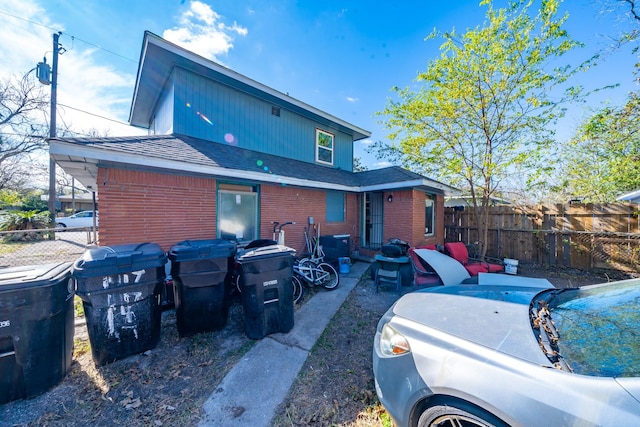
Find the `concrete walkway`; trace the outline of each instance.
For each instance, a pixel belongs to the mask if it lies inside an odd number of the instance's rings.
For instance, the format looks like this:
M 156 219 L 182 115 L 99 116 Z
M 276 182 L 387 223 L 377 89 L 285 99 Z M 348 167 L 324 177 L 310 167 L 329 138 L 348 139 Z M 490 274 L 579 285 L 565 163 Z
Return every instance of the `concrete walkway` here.
M 288 333 L 278 333 L 269 335 L 258 342 L 228 374 L 204 404 L 205 417 L 199 426 L 238 426 L 269 427 L 277 407 L 285 398 L 294 380 L 298 374 L 311 350 L 329 322 L 370 265 L 364 262 L 359 262 L 352 265 L 348 274 L 341 274 L 340 285 L 333 291 L 319 291 L 298 310 L 294 314 L 294 328 Z

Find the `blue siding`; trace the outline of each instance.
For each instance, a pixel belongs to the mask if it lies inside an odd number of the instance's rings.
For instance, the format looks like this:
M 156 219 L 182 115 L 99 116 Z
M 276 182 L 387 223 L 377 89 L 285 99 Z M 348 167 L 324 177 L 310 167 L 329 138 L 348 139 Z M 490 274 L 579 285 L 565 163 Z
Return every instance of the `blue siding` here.
M 324 126 L 285 109 L 281 108 L 279 117 L 272 114 L 272 104 L 177 67 L 174 72 L 174 133 L 183 134 L 216 142 L 233 144 L 243 148 L 308 162 L 315 163 L 315 129 L 319 128 L 335 135 L 334 144 L 334 166 L 346 170 L 352 171 L 353 145 L 352 136 Z
M 169 134 L 173 132 L 173 122 L 174 100 L 174 86 L 170 83 L 163 92 L 156 107 L 153 125 L 151 130 L 153 134 Z

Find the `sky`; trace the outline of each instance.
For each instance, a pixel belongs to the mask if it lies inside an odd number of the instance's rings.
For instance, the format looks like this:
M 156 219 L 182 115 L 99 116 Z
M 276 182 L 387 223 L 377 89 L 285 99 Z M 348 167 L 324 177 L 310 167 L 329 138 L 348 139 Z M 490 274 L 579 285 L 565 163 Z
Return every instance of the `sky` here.
M 425 70 L 428 62 L 439 57 L 441 40 L 424 41 L 434 28 L 445 32 L 454 28 L 460 33 L 483 24 L 486 8 L 477 0 L 417 0 L 377 2 L 369 0 L 290 0 L 266 1 L 110 0 L 0 0 L 0 78 L 24 75 L 45 58 L 51 64 L 53 32 L 62 32 L 59 41 L 64 51 L 59 57 L 58 92 L 58 127 L 68 126 L 82 135 L 93 129 L 111 136 L 141 135 L 147 132 L 127 125 L 144 31 L 149 31 L 263 84 L 371 132 L 371 137 L 354 143 L 354 153 L 369 170 L 389 165 L 366 151 L 374 141 L 386 141 L 387 132 L 374 114 L 384 109 L 393 87 L 411 86 L 418 72 Z M 567 29 L 572 37 L 587 45 L 575 54 L 575 60 L 585 59 L 610 44 L 611 40 L 630 25 L 622 7 L 608 7 L 614 0 L 565 0 L 561 10 L 569 13 Z M 627 47 L 605 57 L 598 66 L 580 76 L 579 83 L 590 89 L 616 83 L 621 86 L 591 99 L 586 105 L 593 108 L 605 103 L 621 105 L 629 91 L 638 89 L 633 79 L 633 68 L 636 58 Z M 585 112 L 577 108 L 562 125 L 563 132 L 568 136 Z M 507 0 L 494 0 L 494 7 L 504 6 Z

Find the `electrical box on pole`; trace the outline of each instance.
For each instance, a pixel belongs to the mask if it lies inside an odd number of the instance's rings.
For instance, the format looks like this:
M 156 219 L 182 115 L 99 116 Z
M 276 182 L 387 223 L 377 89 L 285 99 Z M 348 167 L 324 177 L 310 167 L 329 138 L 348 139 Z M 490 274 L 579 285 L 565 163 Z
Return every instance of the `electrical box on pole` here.
M 46 62 L 46 57 L 44 57 L 43 62 L 39 62 L 36 67 L 36 76 L 41 84 L 47 85 L 51 85 L 51 70 L 50 66 Z

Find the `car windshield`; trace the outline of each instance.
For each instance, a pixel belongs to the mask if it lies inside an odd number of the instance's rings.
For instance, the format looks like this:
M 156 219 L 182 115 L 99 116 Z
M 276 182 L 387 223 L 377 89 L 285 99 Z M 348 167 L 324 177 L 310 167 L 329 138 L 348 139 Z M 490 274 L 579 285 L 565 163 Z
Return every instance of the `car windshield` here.
M 576 374 L 609 377 L 635 377 L 640 376 L 640 315 L 640 278 L 611 284 L 599 285 L 567 290 L 559 293 L 549 301 L 549 311 L 559 333 L 558 348 L 560 353 Z

